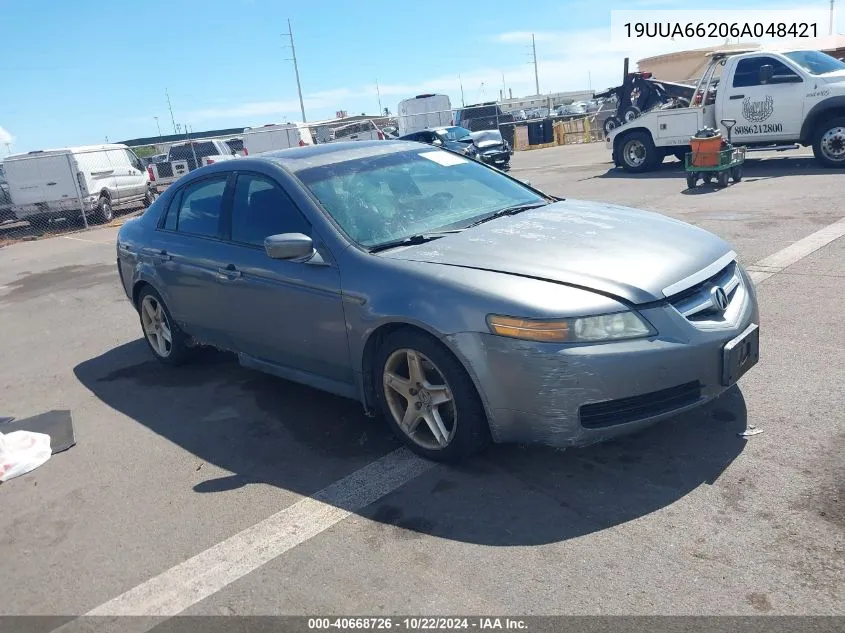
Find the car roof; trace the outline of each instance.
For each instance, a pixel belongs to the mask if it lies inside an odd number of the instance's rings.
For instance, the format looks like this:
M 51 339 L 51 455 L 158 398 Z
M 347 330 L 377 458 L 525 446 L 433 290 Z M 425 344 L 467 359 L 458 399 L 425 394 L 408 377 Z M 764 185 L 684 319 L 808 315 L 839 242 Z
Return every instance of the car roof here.
M 278 164 L 290 172 L 294 173 L 315 167 L 344 162 L 351 160 L 381 156 L 407 151 L 420 150 L 420 144 L 416 142 L 399 140 L 364 140 L 327 143 L 267 152 L 250 157 L 259 160 L 267 160 Z

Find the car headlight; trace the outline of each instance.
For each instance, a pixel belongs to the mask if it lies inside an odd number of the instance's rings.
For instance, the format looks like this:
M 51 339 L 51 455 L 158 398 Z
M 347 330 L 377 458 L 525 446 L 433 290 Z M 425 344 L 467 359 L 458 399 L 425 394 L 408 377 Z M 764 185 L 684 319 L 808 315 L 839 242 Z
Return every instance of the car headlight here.
M 490 330 L 495 334 L 512 338 L 542 342 L 577 343 L 632 339 L 645 337 L 656 334 L 654 328 L 637 313 L 632 311 L 625 311 L 609 314 L 569 318 L 556 320 L 543 320 L 527 319 L 496 315 L 488 315 L 487 319 Z

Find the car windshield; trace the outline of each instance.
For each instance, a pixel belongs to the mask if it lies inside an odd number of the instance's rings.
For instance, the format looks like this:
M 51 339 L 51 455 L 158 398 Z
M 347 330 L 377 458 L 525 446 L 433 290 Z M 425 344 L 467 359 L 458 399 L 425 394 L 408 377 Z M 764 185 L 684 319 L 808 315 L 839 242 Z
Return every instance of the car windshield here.
M 820 75 L 837 71 L 845 70 L 845 63 L 831 56 L 821 52 L 812 50 L 805 51 L 797 51 L 785 53 L 785 56 L 797 64 L 806 71 L 813 75 Z
M 442 139 L 446 141 L 453 141 L 468 140 L 471 133 L 470 130 L 457 126 L 435 131 L 437 132 L 435 133 Z
M 370 248 L 419 234 L 462 228 L 486 216 L 511 207 L 528 204 L 546 204 L 547 200 L 516 181 L 476 162 L 440 149 L 426 150 L 415 149 L 309 168 L 295 173 L 352 240 L 362 246 Z

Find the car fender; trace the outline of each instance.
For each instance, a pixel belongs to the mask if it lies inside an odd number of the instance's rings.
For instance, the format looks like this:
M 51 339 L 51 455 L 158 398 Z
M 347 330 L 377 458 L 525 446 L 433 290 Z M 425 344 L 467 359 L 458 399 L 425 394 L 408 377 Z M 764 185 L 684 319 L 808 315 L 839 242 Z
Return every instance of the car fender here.
M 825 99 L 817 103 L 810 109 L 805 118 L 801 128 L 800 139 L 802 143 L 811 143 L 815 132 L 815 128 L 818 122 L 823 119 L 826 113 L 837 111 L 845 111 L 845 95 L 837 95 Z

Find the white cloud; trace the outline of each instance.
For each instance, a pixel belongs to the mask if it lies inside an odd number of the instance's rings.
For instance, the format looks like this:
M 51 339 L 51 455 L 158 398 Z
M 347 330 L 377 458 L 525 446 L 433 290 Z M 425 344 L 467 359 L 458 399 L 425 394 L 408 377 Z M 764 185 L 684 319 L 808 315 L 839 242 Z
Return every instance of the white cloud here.
M 13 135 L 0 125 L 0 144 L 10 144 L 14 143 L 15 139 Z

